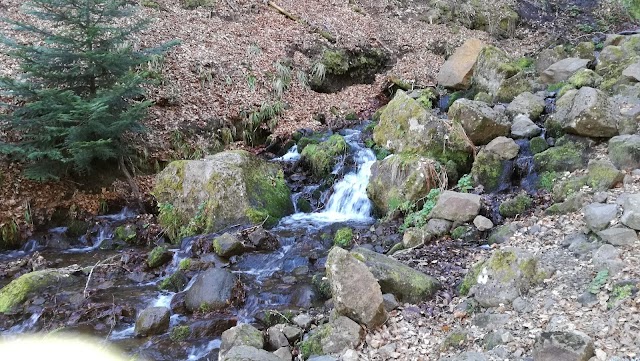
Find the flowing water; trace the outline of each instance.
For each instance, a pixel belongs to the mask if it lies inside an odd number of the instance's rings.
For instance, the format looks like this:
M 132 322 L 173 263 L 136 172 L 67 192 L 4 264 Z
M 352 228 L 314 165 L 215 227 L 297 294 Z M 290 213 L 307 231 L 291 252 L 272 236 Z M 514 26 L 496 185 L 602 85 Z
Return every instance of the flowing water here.
M 253 322 L 268 310 L 306 309 L 321 305 L 323 301 L 316 293 L 311 282 L 313 275 L 323 273 L 327 253 L 332 244 L 333 235 L 337 229 L 346 226 L 356 229 L 367 229 L 374 221 L 371 215 L 372 206 L 366 194 L 366 188 L 371 174 L 370 167 L 376 159 L 374 153 L 363 145 L 359 130 L 346 130 L 343 134 L 350 148 L 349 154 L 338 162 L 333 172 L 336 177 L 345 175 L 331 187 L 325 190 L 322 196 L 324 207 L 312 213 L 297 212 L 281 220 L 277 226 L 270 230 L 280 243 L 280 247 L 274 252 L 253 252 L 236 257 L 225 266 L 240 277 L 246 289 L 246 298 L 241 306 L 231 311 L 238 322 Z M 135 217 L 135 212 L 125 209 L 118 214 L 98 217 L 96 226 L 87 235 L 73 241 L 65 238 L 66 227 L 51 229 L 46 237 L 30 240 L 22 250 L 1 255 L 0 261 L 10 260 L 27 255 L 37 250 L 47 259 L 57 258 L 57 267 L 76 263 L 84 267 L 96 264 L 96 260 L 104 259 L 120 252 L 101 250 L 103 245 L 113 239 L 114 229 Z M 125 324 L 119 323 L 109 330 L 91 331 L 96 335 L 107 338 L 130 353 L 140 353 L 157 360 L 174 360 L 178 359 L 197 360 L 213 356 L 220 344 L 219 339 L 210 336 L 191 339 L 179 345 L 179 351 L 166 335 L 148 338 L 134 338 L 134 323 Z M 157 290 L 157 284 L 176 270 L 182 259 L 192 256 L 192 248 L 197 236 L 183 240 L 180 248 L 173 249 L 174 255 L 171 263 L 159 277 L 135 278 L 114 281 L 101 297 L 114 304 L 127 304 L 138 311 L 151 306 L 169 307 L 176 293 Z M 2 332 L 5 337 L 26 332 L 39 331 L 43 326 L 40 313 L 36 312 Z M 300 160 L 300 155 L 295 145 L 288 153 L 273 161 L 291 164 Z M 291 194 L 295 205 L 298 198 L 320 190 L 320 185 L 310 184 Z M 171 317 L 171 326 L 194 323 L 188 316 L 175 313 Z M 50 249 L 52 244 L 62 245 L 57 249 Z M 187 286 L 191 287 L 195 276 Z

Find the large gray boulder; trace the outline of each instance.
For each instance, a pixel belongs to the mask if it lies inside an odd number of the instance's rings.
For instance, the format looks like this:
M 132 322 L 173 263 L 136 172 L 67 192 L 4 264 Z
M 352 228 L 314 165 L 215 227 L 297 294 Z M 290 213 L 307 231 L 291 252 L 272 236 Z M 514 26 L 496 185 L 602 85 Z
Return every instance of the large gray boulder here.
M 267 351 L 250 346 L 236 346 L 231 349 L 223 356 L 219 357 L 219 361 L 283 361 L 280 357 L 274 354 Z
M 249 324 L 239 324 L 223 332 L 221 336 L 220 355 L 224 355 L 233 348 L 239 346 L 249 346 L 258 349 L 262 349 L 264 346 L 264 338 L 262 332 Z
M 572 75 L 578 71 L 578 70 L 586 68 L 587 64 L 589 63 L 589 59 L 571 58 L 567 58 L 559 61 L 553 64 L 546 69 L 541 73 L 540 78 L 542 82 L 548 84 L 552 84 L 567 80 Z
M 370 250 L 363 248 L 356 248 L 351 253 L 354 257 L 363 261 L 369 269 L 377 281 L 383 293 L 392 293 L 400 302 L 417 303 L 422 302 L 431 298 L 439 288 L 440 284 L 437 280 L 394 259 Z
M 609 228 L 601 231 L 597 233 L 600 238 L 605 242 L 615 246 L 625 246 L 635 244 L 638 240 L 637 232 L 635 230 L 624 227 L 616 227 L 614 228 Z
M 153 192 L 160 206 L 159 222 L 167 231 L 167 235 L 174 240 L 182 236 L 190 235 L 189 228 L 178 226 L 191 224 L 196 219 L 195 230 L 204 233 L 211 233 L 232 225 L 249 223 L 275 225 L 280 218 L 293 212 L 293 205 L 290 198 L 290 190 L 285 182 L 282 169 L 278 164 L 265 161 L 245 151 L 236 150 L 222 152 L 209 156 L 203 160 L 183 160 L 171 162 L 166 168 L 157 175 Z
M 637 82 L 640 82 L 640 61 L 638 61 L 626 67 L 622 72 L 622 76 L 629 79 L 629 80 Z
M 146 336 L 157 335 L 165 333 L 168 331 L 170 323 L 170 310 L 165 307 L 148 307 L 139 314 L 135 323 L 134 332 L 136 336 Z
M 620 252 L 617 248 L 610 244 L 604 244 L 597 249 L 593 253 L 592 261 L 597 270 L 607 269 L 610 275 L 615 275 L 619 273 L 625 267 L 625 263 L 620 257 Z
M 530 92 L 524 92 L 514 98 L 512 102 L 508 105 L 506 110 L 507 114 L 513 117 L 517 116 L 518 114 L 522 114 L 526 115 L 532 119 L 536 119 L 540 117 L 545 107 L 545 99 L 538 95 L 533 94 Z
M 321 354 L 339 354 L 348 349 L 355 349 L 360 343 L 364 333 L 362 328 L 354 321 L 344 316 L 340 316 L 336 318 L 312 331 L 309 336 L 298 345 L 303 358 L 308 358 L 313 355 L 319 356 Z
M 199 310 L 204 311 L 210 311 L 222 309 L 228 306 L 232 298 L 233 289 L 236 283 L 236 277 L 229 271 L 225 269 L 211 268 L 198 275 L 195 282 L 186 292 L 185 300 L 186 306 L 189 311 L 194 312 Z
M 480 40 L 473 38 L 468 40 L 458 48 L 454 52 L 441 67 L 437 76 L 437 81 L 439 85 L 448 88 L 459 90 L 464 90 L 469 88 L 471 84 L 471 77 L 473 73 L 473 68 L 480 52 L 485 44 Z
M 551 332 L 543 332 L 537 337 L 533 349 L 533 359 L 536 361 L 588 361 L 594 354 L 594 344 L 590 337 L 583 333 L 578 331 L 555 331 Z
M 592 203 L 586 206 L 583 211 L 584 215 L 584 219 L 586 224 L 592 231 L 596 232 L 601 230 L 607 228 L 611 221 L 616 218 L 617 212 L 617 205 L 613 204 Z
M 374 128 L 373 137 L 375 143 L 395 153 L 406 153 L 423 155 L 434 159 L 444 164 L 449 158 L 462 164 L 470 162 L 473 150 L 466 137 L 463 130 L 459 127 L 452 127 L 443 120 L 438 118 L 424 108 L 414 99 L 410 97 L 403 91 L 399 89 L 394 97 L 385 107 L 381 114 L 379 124 Z
M 449 118 L 461 124 L 467 135 L 474 145 L 485 145 L 498 136 L 505 136 L 509 135 L 511 124 L 506 116 L 502 113 L 493 109 L 483 102 L 466 99 L 458 99 L 453 103 L 448 112 Z
M 612 137 L 618 134 L 617 123 L 618 125 L 618 118 L 611 106 L 611 102 L 606 94 L 600 90 L 588 87 L 583 87 L 578 90 L 569 90 L 556 102 L 556 112 L 552 118 L 559 123 L 566 132 L 589 137 Z
M 413 203 L 425 197 L 431 189 L 436 187 L 444 181 L 436 170 L 440 165 L 432 159 L 416 155 L 392 155 L 383 160 L 375 162 L 371 168 L 371 177 L 367 189 L 367 193 L 379 213 L 383 215 L 388 213 L 392 208 L 405 202 Z
M 386 322 L 387 316 L 384 306 L 381 289 L 376 280 L 365 264 L 345 250 L 339 247 L 334 247 L 329 253 L 326 263 L 326 272 L 331 286 L 333 303 L 337 314 L 345 316 L 365 325 L 372 330 Z
M 440 218 L 455 222 L 468 222 L 473 220 L 479 213 L 481 202 L 481 197 L 475 194 L 454 192 L 452 191 L 444 191 L 439 197 L 437 202 L 430 215 L 433 218 Z
M 629 194 L 625 199 L 623 205 L 624 212 L 621 218 L 621 222 L 628 227 L 636 230 L 640 230 L 640 194 Z
M 470 292 L 482 307 L 496 307 L 502 304 L 509 304 L 522 294 L 526 294 L 532 286 L 542 281 L 544 273 L 540 271 L 537 265 L 537 260 L 534 256 L 523 250 L 512 248 L 494 250 L 490 258 L 475 265 L 465 278 L 461 287 L 461 293 Z
M 620 169 L 635 169 L 640 168 L 640 135 L 632 134 L 634 135 L 624 135 L 616 136 L 610 139 L 608 145 L 608 151 L 609 157 L 613 164 Z
M 531 138 L 536 136 L 541 133 L 541 128 L 537 125 L 527 116 L 523 114 L 515 116 L 513 122 L 511 126 L 511 133 L 512 137 L 517 138 Z

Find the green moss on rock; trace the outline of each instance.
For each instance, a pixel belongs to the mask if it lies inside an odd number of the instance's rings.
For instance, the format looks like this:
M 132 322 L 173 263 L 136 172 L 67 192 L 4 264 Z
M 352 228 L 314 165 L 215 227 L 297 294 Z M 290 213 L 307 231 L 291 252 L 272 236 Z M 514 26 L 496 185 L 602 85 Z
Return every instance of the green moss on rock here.
M 348 145 L 342 136 L 335 134 L 330 137 L 325 141 L 318 144 L 311 144 L 305 147 L 302 153 L 302 158 L 310 167 L 314 176 L 319 178 L 323 178 L 330 174 L 337 161 L 337 157 L 346 153 L 348 149 Z
M 548 149 L 549 147 L 548 143 L 547 142 L 544 138 L 540 137 L 535 137 L 531 139 L 529 144 L 532 154 L 537 154 L 542 152 Z
M 522 214 L 530 208 L 533 202 L 530 196 L 526 194 L 520 194 L 515 197 L 500 204 L 499 209 L 500 214 L 504 217 L 510 218 L 511 217 Z
M 476 284 L 479 275 L 485 265 L 485 261 L 482 261 L 475 264 L 467 273 L 465 277 L 459 287 L 459 293 L 463 296 L 467 296 L 472 286 Z
M 584 146 L 580 144 L 571 142 L 567 142 L 559 146 L 552 147 L 540 153 L 534 155 L 534 163 L 537 170 L 541 172 L 547 171 L 551 172 L 572 171 L 584 167 L 585 163 Z
M 159 267 L 170 261 L 172 259 L 172 255 L 165 246 L 157 246 L 148 254 L 147 259 L 147 266 L 152 269 Z
M 115 239 L 118 240 L 124 241 L 128 243 L 132 242 L 136 239 L 137 235 L 136 229 L 135 225 L 127 224 L 116 227 L 113 234 Z
M 173 292 L 180 292 L 184 289 L 187 284 L 187 278 L 183 271 L 178 270 L 158 283 L 158 289 L 165 290 Z
M 41 292 L 48 287 L 53 286 L 57 287 L 70 284 L 76 281 L 67 270 L 46 269 L 25 274 L 12 281 L 0 290 L 0 313 L 5 313 L 14 311 L 31 297 Z
M 189 326 L 183 325 L 185 326 L 177 326 L 172 329 L 169 337 L 171 341 L 176 342 L 180 342 L 185 340 L 190 337 L 191 333 L 191 330 Z
M 483 186 L 486 191 L 493 191 L 498 189 L 500 185 L 500 181 L 504 175 L 505 169 L 499 155 L 487 152 L 480 152 L 474 162 L 471 171 L 472 176 L 475 184 L 479 184 Z
M 334 239 L 334 245 L 339 246 L 343 248 L 349 247 L 351 245 L 353 237 L 353 232 L 351 228 L 347 227 L 343 227 L 338 230 L 335 234 Z

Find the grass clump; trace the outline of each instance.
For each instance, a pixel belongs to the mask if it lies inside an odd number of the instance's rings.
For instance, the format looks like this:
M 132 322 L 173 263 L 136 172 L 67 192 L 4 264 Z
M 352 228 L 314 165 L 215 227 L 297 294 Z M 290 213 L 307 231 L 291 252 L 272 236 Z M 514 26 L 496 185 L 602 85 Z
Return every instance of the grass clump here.
M 348 247 L 351 245 L 353 237 L 353 233 L 352 229 L 348 227 L 343 227 L 345 228 L 341 228 L 335 233 L 334 240 L 334 245 L 344 248 Z

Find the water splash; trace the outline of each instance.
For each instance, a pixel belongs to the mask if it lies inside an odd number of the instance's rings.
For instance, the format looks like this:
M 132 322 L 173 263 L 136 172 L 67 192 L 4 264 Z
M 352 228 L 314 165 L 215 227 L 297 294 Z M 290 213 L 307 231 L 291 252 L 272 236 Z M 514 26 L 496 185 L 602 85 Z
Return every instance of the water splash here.
M 301 157 L 301 155 L 298 150 L 297 145 L 295 145 L 291 148 L 290 148 L 288 152 L 282 156 L 274 159 L 275 161 L 292 162 L 299 160 Z

